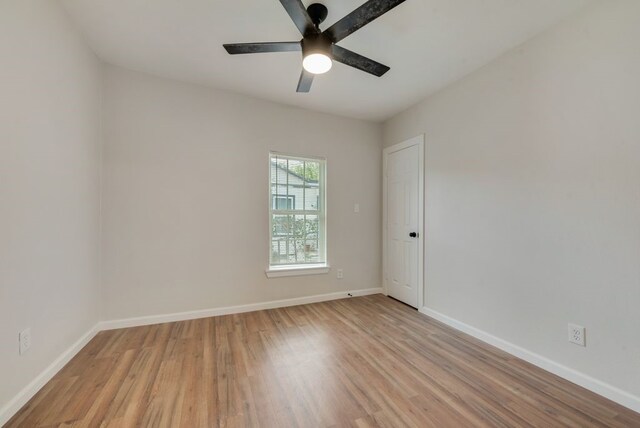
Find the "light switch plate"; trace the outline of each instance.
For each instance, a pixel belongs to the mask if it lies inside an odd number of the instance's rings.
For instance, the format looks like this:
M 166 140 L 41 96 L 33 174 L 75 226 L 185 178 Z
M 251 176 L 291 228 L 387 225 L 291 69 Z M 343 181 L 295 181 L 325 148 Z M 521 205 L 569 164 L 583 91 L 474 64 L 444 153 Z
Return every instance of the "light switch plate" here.
M 31 345 L 31 333 L 30 328 L 27 328 L 19 333 L 19 351 L 20 355 L 21 355 L 27 352 Z

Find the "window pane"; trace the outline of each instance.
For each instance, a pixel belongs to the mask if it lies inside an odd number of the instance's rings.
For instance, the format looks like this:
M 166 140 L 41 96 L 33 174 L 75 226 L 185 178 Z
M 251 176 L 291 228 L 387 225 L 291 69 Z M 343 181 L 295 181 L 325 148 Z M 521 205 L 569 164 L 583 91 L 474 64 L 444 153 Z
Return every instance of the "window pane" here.
M 285 215 L 274 215 L 272 219 L 272 236 L 271 240 L 272 242 L 271 247 L 272 251 L 271 258 L 272 264 L 284 264 L 288 263 L 288 257 L 290 253 L 289 248 L 289 239 L 291 235 L 291 216 Z
M 286 215 L 274 215 L 272 223 L 272 236 L 276 237 L 285 236 L 290 236 L 290 216 Z
M 275 184 L 275 189 L 273 190 L 273 194 L 282 194 L 286 195 L 287 183 L 287 159 L 277 158 L 272 163 L 272 169 L 271 182 L 273 187 Z
M 307 215 L 302 221 L 302 230 L 300 244 L 301 242 L 305 262 L 316 262 L 320 261 L 319 254 L 320 249 L 319 240 L 320 235 L 319 226 L 319 217 L 316 215 Z
M 305 181 L 304 185 L 305 189 L 305 210 L 319 210 L 319 193 L 320 163 L 311 161 L 305 161 Z

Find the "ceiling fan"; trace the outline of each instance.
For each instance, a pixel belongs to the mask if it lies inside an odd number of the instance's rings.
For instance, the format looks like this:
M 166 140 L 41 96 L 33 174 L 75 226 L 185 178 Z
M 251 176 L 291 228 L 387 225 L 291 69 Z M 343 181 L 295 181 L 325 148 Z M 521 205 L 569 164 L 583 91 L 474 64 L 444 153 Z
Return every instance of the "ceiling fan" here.
M 306 10 L 301 0 L 279 0 L 304 38 L 299 41 L 274 42 L 240 43 L 223 45 L 230 55 L 275 52 L 302 51 L 303 61 L 303 69 L 298 82 L 297 92 L 309 92 L 315 74 L 321 74 L 331 70 L 333 60 L 337 61 L 379 77 L 386 73 L 391 68 L 335 44 L 406 0 L 369 0 L 322 32 L 318 26 L 327 18 L 328 9 L 323 5 L 318 3 L 313 3 Z

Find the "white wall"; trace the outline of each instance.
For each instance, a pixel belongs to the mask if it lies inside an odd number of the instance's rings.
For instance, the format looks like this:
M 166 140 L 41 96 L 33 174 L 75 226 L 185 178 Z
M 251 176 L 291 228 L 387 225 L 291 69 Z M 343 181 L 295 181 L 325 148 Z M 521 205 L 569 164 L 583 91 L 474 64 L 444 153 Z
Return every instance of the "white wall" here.
M 100 77 L 98 60 L 86 47 L 56 2 L 37 0 L 0 1 L 0 409 L 65 350 L 98 322 L 99 211 L 99 141 Z M 31 326 L 32 346 L 26 355 L 18 355 L 18 332 Z
M 381 287 L 381 226 L 381 130 L 379 125 L 291 108 L 242 96 L 167 80 L 107 66 L 104 79 L 103 276 L 104 318 L 108 320 L 261 302 L 347 290 Z M 268 264 L 268 186 L 269 150 L 327 158 L 328 192 L 328 258 L 333 270 L 329 275 L 267 279 L 264 272 Z M 343 268 L 345 279 L 336 280 L 335 268 Z M 360 203 L 360 214 L 354 214 L 353 203 Z
M 383 143 L 387 146 L 424 132 L 426 136 L 426 303 L 427 307 L 634 394 L 640 395 L 640 165 L 640 1 L 632 0 L 600 3 L 385 123 Z M 580 348 L 567 342 L 567 325 L 570 321 L 587 327 L 587 348 Z

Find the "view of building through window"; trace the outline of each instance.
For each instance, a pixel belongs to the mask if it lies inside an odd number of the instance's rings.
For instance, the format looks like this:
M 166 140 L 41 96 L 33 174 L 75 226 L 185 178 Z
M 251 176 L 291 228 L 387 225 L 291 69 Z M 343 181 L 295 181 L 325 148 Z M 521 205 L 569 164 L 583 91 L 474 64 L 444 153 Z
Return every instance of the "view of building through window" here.
M 271 244 L 270 265 L 275 266 L 279 265 L 322 264 L 326 262 L 325 249 L 325 213 L 324 200 L 325 164 L 323 160 L 302 158 L 271 153 L 270 158 L 270 216 Z

